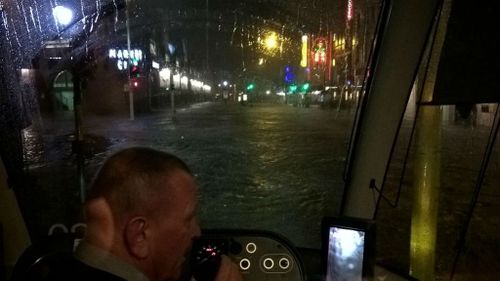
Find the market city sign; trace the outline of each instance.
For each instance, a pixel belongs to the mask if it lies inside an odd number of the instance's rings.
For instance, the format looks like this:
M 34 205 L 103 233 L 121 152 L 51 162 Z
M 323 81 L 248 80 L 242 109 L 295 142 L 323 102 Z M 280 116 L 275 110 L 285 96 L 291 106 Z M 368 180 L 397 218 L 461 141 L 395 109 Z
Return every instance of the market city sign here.
M 114 48 L 109 50 L 108 57 L 117 61 L 117 68 L 121 71 L 127 70 L 128 68 L 129 60 L 132 65 L 139 65 L 139 64 L 143 59 L 143 53 L 141 50 L 137 49 L 132 49 L 131 48 L 130 53 L 128 49 L 118 49 Z

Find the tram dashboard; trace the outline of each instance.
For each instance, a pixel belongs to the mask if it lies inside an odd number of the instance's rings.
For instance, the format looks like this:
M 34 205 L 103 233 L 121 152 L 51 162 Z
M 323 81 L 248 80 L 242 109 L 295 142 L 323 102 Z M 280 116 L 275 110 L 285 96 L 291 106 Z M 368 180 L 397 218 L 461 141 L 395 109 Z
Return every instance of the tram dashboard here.
M 203 230 L 201 237 L 194 242 L 189 259 L 190 263 L 190 271 L 196 281 L 209 281 L 214 279 L 219 267 L 222 254 L 227 256 L 238 266 L 244 281 L 271 280 L 294 280 L 298 281 L 307 280 L 305 267 L 296 248 L 285 238 L 271 232 L 250 230 Z M 64 260 L 74 252 L 81 240 L 82 236 L 81 232 L 77 233 L 60 233 L 56 230 L 53 234 L 42 238 L 27 248 L 17 262 L 12 275 L 11 281 L 32 280 L 45 280 L 43 276 L 50 276 L 50 271 L 57 271 L 64 266 Z
M 183 280 L 200 281 L 213 281 L 217 272 L 221 256 L 226 254 L 238 267 L 244 281 L 259 281 L 263 280 L 270 281 L 319 281 L 330 280 L 324 272 L 322 250 L 296 247 L 286 238 L 273 232 L 257 230 L 223 229 L 202 230 L 202 235 L 193 245 L 190 257 L 190 274 Z M 52 235 L 43 237 L 26 249 L 17 262 L 12 273 L 10 281 L 33 280 L 42 280 L 51 270 L 57 270 L 64 265 L 64 261 L 67 256 L 71 256 L 81 240 L 82 236 L 81 232 L 75 233 L 60 233 L 56 232 Z M 379 265 L 375 265 L 373 276 L 358 280 L 390 280 L 397 281 L 416 280 L 410 277 L 395 273 Z

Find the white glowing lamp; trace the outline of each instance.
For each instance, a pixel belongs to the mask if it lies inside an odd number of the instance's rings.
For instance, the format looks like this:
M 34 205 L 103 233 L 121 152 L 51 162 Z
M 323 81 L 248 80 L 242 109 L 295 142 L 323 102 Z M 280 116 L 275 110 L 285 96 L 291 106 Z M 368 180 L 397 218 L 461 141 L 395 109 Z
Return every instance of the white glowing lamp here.
M 66 25 L 70 24 L 73 18 L 73 11 L 70 9 L 63 6 L 55 6 L 57 7 L 53 8 L 53 15 L 57 22 L 62 25 L 66 26 Z

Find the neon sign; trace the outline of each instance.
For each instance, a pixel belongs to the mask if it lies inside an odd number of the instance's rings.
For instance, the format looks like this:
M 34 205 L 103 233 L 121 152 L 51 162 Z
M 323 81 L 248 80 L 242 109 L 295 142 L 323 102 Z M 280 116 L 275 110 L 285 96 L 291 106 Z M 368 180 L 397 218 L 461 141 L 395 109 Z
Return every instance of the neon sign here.
M 120 71 L 127 70 L 129 66 L 129 60 L 132 64 L 138 66 L 139 62 L 143 60 L 143 53 L 141 50 L 137 49 L 132 49 L 131 48 L 130 53 L 128 49 L 110 49 L 108 53 L 108 57 L 111 59 L 116 59 L 117 61 L 117 67 Z
M 325 64 L 326 62 L 326 53 L 327 55 L 326 48 L 327 47 L 326 40 L 323 38 L 318 38 L 315 42 L 312 52 L 314 64 L 315 63 Z
M 353 2 L 352 0 L 348 0 L 347 7 L 347 21 L 351 21 L 353 17 Z
M 300 64 L 303 68 L 307 67 L 307 59 L 308 41 L 308 37 L 307 35 L 303 35 L 302 38 L 302 49 L 301 53 L 302 57 Z

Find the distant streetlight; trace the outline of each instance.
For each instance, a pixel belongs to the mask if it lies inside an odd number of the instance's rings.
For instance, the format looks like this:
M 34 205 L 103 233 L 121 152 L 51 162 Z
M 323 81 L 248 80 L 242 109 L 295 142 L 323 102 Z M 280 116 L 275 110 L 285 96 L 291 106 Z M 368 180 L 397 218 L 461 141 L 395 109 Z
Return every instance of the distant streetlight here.
M 223 84 L 226 88 L 228 86 L 228 82 L 227 81 L 223 81 Z
M 56 21 L 60 24 L 64 26 L 65 26 L 71 23 L 73 19 L 73 11 L 70 9 L 66 7 L 62 6 L 55 6 L 57 7 L 53 8 L 53 15 Z
M 271 51 L 277 48 L 278 46 L 278 37 L 276 33 L 274 32 L 272 32 L 268 34 L 264 41 L 264 44 L 267 49 Z

